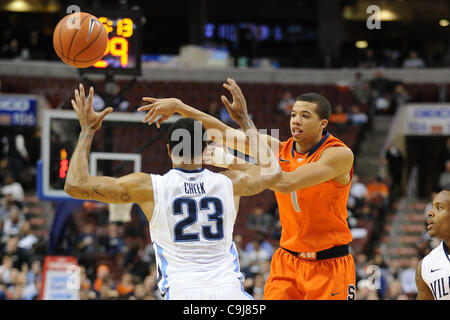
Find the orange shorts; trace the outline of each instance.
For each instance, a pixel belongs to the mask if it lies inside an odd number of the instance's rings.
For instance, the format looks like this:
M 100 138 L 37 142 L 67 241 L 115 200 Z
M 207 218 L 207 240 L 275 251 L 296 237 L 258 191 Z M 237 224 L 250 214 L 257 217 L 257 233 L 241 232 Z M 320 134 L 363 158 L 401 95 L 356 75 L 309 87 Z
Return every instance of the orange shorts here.
M 310 260 L 301 258 L 294 255 L 279 247 L 272 257 L 271 268 L 270 274 L 266 282 L 264 293 L 264 300 L 355 300 L 355 265 L 351 253 L 341 257 L 318 260 Z

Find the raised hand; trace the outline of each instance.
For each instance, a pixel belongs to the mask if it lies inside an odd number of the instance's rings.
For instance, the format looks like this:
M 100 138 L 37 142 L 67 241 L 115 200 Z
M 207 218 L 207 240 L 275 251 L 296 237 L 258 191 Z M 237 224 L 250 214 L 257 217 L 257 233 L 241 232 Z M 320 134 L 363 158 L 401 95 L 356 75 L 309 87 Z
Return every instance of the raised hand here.
M 160 128 L 161 123 L 166 120 L 171 116 L 177 111 L 177 107 L 181 104 L 181 100 L 174 98 L 164 98 L 160 99 L 149 97 L 144 97 L 143 100 L 151 103 L 141 107 L 136 110 L 141 111 L 148 111 L 147 114 L 142 122 L 152 124 L 155 119 L 160 116 L 156 123 L 156 127 Z
M 84 88 L 82 84 L 79 84 L 79 90 L 75 88 L 75 101 L 73 98 L 71 101 L 74 110 L 77 114 L 82 130 L 92 130 L 96 131 L 100 129 L 102 122 L 106 115 L 112 112 L 114 108 L 109 107 L 104 110 L 100 113 L 95 112 L 93 108 L 92 103 L 94 92 L 94 90 L 91 86 L 89 93 L 87 100 L 86 100 Z
M 222 84 L 231 94 L 233 98 L 233 102 L 231 104 L 229 101 L 224 95 L 220 96 L 222 101 L 226 107 L 232 119 L 236 121 L 240 125 L 244 122 L 249 119 L 247 108 L 246 101 L 244 96 L 240 88 L 237 84 L 233 79 L 228 78 L 226 83 Z

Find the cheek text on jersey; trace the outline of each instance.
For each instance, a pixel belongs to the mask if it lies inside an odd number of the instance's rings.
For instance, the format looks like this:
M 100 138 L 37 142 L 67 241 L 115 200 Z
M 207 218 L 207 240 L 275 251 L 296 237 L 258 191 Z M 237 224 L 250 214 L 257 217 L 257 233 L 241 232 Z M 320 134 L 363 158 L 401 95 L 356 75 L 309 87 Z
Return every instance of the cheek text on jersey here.
M 189 183 L 185 182 L 184 185 L 186 195 L 187 194 L 205 194 L 206 192 L 204 188 L 203 182 L 199 183 Z
M 435 299 L 440 299 L 440 298 L 449 294 L 450 282 L 450 277 L 447 278 L 449 279 L 441 278 L 436 280 L 431 283 L 431 286 Z M 445 286 L 445 282 L 449 283 L 447 284 L 449 285 Z

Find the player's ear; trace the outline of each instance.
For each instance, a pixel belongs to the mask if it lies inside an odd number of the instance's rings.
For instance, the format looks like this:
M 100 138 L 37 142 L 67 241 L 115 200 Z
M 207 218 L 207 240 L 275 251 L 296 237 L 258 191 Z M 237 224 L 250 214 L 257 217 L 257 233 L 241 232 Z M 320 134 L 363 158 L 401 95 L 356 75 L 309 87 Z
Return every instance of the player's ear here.
M 322 130 L 325 129 L 328 124 L 328 120 L 326 119 L 322 119 L 321 122 L 321 126 Z
M 171 150 L 169 145 L 167 143 L 166 147 L 167 145 L 167 149 L 169 157 L 171 158 Z

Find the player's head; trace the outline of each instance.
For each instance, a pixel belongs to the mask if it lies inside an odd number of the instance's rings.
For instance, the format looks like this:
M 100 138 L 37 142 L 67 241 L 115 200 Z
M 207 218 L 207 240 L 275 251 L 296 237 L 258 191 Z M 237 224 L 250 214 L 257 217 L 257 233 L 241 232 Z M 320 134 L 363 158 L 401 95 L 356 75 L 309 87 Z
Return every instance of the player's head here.
M 322 95 L 315 93 L 308 93 L 298 96 L 291 110 L 290 127 L 292 136 L 296 142 L 306 142 L 317 137 L 317 135 L 321 134 L 324 128 L 327 126 L 331 108 L 328 100 Z
M 171 125 L 168 131 L 168 147 L 169 155 L 174 163 L 175 164 L 202 164 L 202 154 L 207 144 L 206 131 L 201 122 L 195 120 L 190 118 L 181 118 Z
M 431 237 L 433 237 L 444 240 L 448 240 L 450 237 L 450 190 L 443 190 L 437 194 L 433 200 L 432 205 L 433 203 L 432 209 L 428 211 L 427 216 L 428 214 L 427 224 L 428 232 Z

